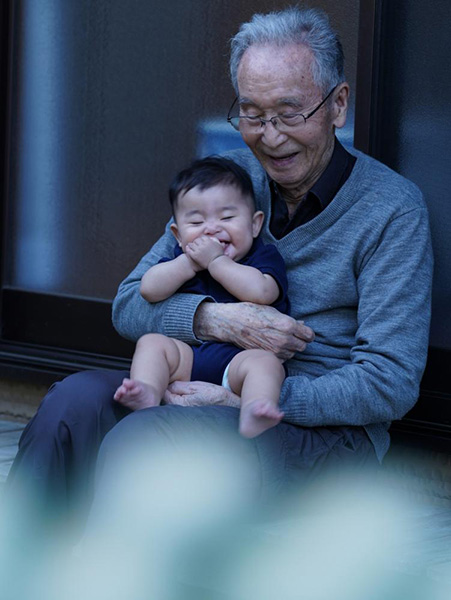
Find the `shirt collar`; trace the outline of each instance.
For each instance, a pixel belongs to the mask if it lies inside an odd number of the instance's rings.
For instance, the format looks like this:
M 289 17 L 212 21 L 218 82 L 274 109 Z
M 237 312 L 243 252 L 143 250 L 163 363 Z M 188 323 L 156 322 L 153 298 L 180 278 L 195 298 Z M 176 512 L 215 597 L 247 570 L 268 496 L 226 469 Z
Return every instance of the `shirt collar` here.
M 321 176 L 315 184 L 311 187 L 310 193 L 314 194 L 318 199 L 323 210 L 327 207 L 335 196 L 340 187 L 340 183 L 347 166 L 349 154 L 338 140 L 339 139 L 335 138 L 334 150 L 330 162 Z

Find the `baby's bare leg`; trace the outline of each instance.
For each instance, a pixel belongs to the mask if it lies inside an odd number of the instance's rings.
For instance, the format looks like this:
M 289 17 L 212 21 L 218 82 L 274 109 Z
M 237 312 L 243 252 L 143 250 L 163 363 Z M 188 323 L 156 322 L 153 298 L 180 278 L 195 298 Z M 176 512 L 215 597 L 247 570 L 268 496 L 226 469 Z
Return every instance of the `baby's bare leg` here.
M 115 400 L 133 410 L 145 408 L 159 405 L 169 384 L 175 381 L 188 381 L 191 375 L 193 360 L 193 353 L 190 346 L 181 341 L 158 334 L 148 334 L 140 338 L 136 346 L 131 369 L 131 379 L 124 379 L 121 386 L 117 389 L 114 396 Z
M 262 350 L 246 350 L 236 355 L 230 363 L 228 377 L 231 390 L 241 396 L 240 433 L 246 437 L 255 437 L 271 427 L 277 425 L 283 417 L 283 413 L 279 410 L 278 406 L 281 386 L 285 376 L 283 365 L 275 355 L 270 352 Z

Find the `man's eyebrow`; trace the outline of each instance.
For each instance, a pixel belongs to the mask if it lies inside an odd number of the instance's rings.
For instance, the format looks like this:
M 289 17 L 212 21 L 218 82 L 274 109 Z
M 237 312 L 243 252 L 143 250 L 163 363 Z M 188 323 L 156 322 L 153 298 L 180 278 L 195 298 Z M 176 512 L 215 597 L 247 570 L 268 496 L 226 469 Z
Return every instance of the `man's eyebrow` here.
M 294 97 L 282 97 L 284 98 L 279 98 L 275 104 L 275 106 L 281 106 L 286 105 L 298 108 L 300 108 L 305 105 L 306 101 L 305 96 L 304 98 Z M 245 97 L 238 97 L 238 105 L 251 105 L 259 108 L 259 105 L 250 99 Z
M 287 97 L 289 98 L 280 98 L 277 104 L 280 105 L 286 105 L 300 108 L 301 107 L 305 104 L 305 99 L 303 100 L 298 99 L 300 98 Z
M 247 104 L 257 106 L 255 102 L 254 102 L 248 98 L 244 97 L 238 97 L 238 102 L 236 102 L 240 105 L 244 104 L 245 105 Z

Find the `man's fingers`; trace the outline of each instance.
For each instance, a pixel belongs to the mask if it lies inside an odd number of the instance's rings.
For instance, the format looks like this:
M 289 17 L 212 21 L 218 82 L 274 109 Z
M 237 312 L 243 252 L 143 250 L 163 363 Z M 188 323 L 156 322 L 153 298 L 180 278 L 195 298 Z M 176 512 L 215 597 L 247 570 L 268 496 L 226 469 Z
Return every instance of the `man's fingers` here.
M 168 390 L 166 390 L 163 398 L 165 403 L 168 404 L 173 404 L 175 399 L 175 395 L 173 394 Z
M 270 313 L 266 313 L 267 323 L 266 321 L 264 330 L 274 328 L 278 331 L 288 336 L 293 336 L 306 342 L 310 342 L 314 340 L 315 335 L 312 329 L 305 324 L 303 320 L 295 321 L 292 317 L 278 313 L 276 318 Z
M 167 404 L 171 404 L 181 406 L 189 406 L 189 399 L 192 398 L 188 395 L 172 393 L 172 392 L 166 389 L 164 396 L 164 402 Z
M 306 342 L 312 342 L 315 338 L 315 334 L 313 330 L 309 327 L 305 325 L 303 321 L 296 321 L 296 329 L 294 335 L 298 338 Z
M 168 392 L 169 392 L 174 395 L 181 395 L 189 393 L 190 383 L 190 382 L 179 381 L 175 381 L 168 386 Z

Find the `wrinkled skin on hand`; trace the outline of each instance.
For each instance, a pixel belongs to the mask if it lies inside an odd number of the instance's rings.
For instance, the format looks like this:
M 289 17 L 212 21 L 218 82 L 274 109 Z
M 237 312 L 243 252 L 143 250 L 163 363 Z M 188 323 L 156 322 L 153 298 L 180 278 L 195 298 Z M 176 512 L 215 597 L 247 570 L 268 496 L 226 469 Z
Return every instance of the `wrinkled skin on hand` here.
M 187 382 L 177 381 L 169 385 L 165 393 L 164 398 L 164 403 L 185 406 L 205 406 L 222 405 L 227 406 L 240 407 L 240 398 L 231 392 L 221 386 L 210 383 L 199 381 Z
M 194 322 L 194 328 L 197 336 L 204 341 L 218 341 L 229 342 L 244 349 L 250 349 L 259 348 L 273 352 L 279 358 L 284 361 L 290 359 L 295 353 L 304 351 L 308 343 L 314 340 L 314 332 L 301 321 L 297 321 L 287 315 L 282 314 L 274 308 L 247 302 L 228 304 L 210 303 L 204 302 L 198 308 Z

